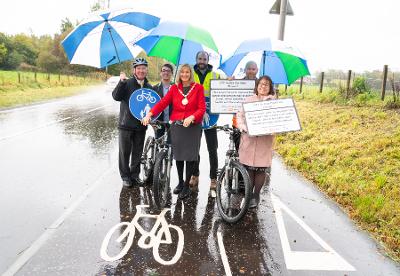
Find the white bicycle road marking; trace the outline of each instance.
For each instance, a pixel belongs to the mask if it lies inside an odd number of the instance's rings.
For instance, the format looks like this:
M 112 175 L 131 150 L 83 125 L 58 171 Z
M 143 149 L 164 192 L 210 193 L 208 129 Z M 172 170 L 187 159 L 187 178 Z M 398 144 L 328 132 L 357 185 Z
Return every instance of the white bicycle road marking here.
M 323 270 L 346 271 L 355 271 L 356 269 L 351 265 L 320 237 L 292 211 L 275 195 L 271 194 L 272 203 L 275 211 L 275 215 L 282 246 L 285 261 L 287 269 L 292 270 Z M 293 251 L 291 250 L 282 214 L 282 210 L 286 212 L 291 217 L 323 248 L 327 251 L 325 252 L 315 252 Z
M 163 265 L 171 265 L 176 263 L 180 258 L 182 254 L 184 245 L 184 238 L 183 231 L 177 225 L 168 224 L 165 218 L 165 214 L 171 209 L 163 209 L 159 215 L 154 215 L 142 213 L 142 209 L 150 206 L 148 205 L 136 205 L 137 212 L 131 222 L 122 222 L 117 224 L 109 230 L 104 239 L 101 246 L 100 253 L 101 258 L 106 261 L 114 261 L 120 259 L 127 254 L 133 242 L 136 230 L 141 234 L 141 236 L 138 241 L 138 246 L 144 249 L 153 248 L 153 256 L 156 261 Z M 176 252 L 172 259 L 168 261 L 161 258 L 159 254 L 159 248 L 160 244 L 172 244 L 172 238 L 170 229 L 174 229 L 178 234 L 178 238 Z M 126 239 L 121 251 L 116 255 L 112 257 L 108 255 L 107 251 L 110 240 L 113 234 L 124 226 L 127 226 L 123 232 L 116 240 L 118 243 L 122 243 Z M 156 220 L 155 223 L 150 231 L 146 231 L 138 222 L 140 218 L 151 218 Z
M 220 251 L 221 258 L 224 268 L 226 276 L 230 276 L 232 275 L 231 271 L 227 257 L 224 246 L 221 232 L 218 231 L 217 234 L 218 244 Z
M 52 223 L 39 238 L 34 241 L 18 258 L 7 270 L 2 276 L 9 276 L 13 275 L 19 271 L 36 253 L 46 242 L 57 230 L 58 228 L 65 220 L 82 202 L 86 197 L 102 183 L 103 178 L 115 169 L 113 164 L 109 169 L 102 174 L 98 179 L 81 194 L 81 196 L 70 205 L 57 220 Z

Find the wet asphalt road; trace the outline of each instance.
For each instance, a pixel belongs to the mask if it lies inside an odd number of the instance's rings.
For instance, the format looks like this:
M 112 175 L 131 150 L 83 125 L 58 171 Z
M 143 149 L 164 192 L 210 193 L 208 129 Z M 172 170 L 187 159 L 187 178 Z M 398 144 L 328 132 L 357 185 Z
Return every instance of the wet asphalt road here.
M 279 157 L 274 157 L 270 190 L 262 193 L 262 201 L 257 211 L 250 211 L 241 222 L 235 225 L 228 225 L 220 220 L 214 199 L 208 197 L 209 184 L 206 146 L 203 140 L 200 184 L 199 191 L 183 202 L 178 200 L 175 195 L 171 196 L 171 210 L 165 214 L 166 223 L 179 227 L 183 234 L 180 239 L 176 228 L 170 227 L 172 243 L 142 249 L 138 244 L 141 234 L 137 230 L 128 253 L 118 261 L 104 261 L 100 255 L 102 242 L 109 230 L 119 222 L 130 222 L 137 217 L 136 205 L 149 205 L 143 212 L 156 216 L 160 213 L 152 210 L 151 191 L 148 187 L 122 188 L 117 166 L 117 128 L 118 104 L 111 99 L 110 88 L 103 86 L 90 89 L 86 94 L 65 99 L 18 109 L 0 111 L 0 274 L 35 275 L 225 275 L 354 275 L 400 275 L 400 266 L 383 255 L 382 250 L 365 232 L 359 230 L 336 205 L 326 198 L 309 183 L 293 172 L 284 167 Z M 222 165 L 227 144 L 227 135 L 219 133 L 219 160 Z M 153 227 L 155 219 L 146 217 L 138 219 L 144 234 Z M 111 241 L 107 253 L 117 255 L 122 246 Z M 172 259 L 176 252 L 179 259 L 171 266 L 162 263 Z M 171 183 L 172 189 L 178 180 L 173 166 Z M 221 117 L 220 123 L 229 122 L 230 117 Z M 117 229 L 113 237 L 117 238 L 123 232 Z

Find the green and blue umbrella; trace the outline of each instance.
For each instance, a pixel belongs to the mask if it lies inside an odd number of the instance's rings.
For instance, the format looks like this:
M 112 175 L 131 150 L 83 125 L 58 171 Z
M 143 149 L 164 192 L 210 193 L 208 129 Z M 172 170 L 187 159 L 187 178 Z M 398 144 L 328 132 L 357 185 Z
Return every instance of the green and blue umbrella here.
M 208 52 L 210 57 L 209 63 L 217 67 L 220 65 L 220 54 L 218 53 L 218 49 L 210 33 L 203 29 L 194 26 L 188 23 L 167 21 L 162 21 L 159 25 L 149 32 L 150 33 L 135 43 L 135 44 L 141 47 L 149 56 L 154 56 L 163 58 L 176 65 L 188 63 L 192 65 L 196 63 L 196 53 L 201 50 Z
M 79 64 L 102 68 L 113 64 L 132 59 L 138 55 L 142 50 L 138 47 L 133 45 L 133 41 L 144 35 L 151 29 L 158 25 L 160 21 L 158 17 L 148 14 L 134 11 L 130 9 L 125 9 L 116 11 L 102 11 L 93 14 L 74 29 L 62 42 L 63 47 L 71 64 Z
M 283 41 L 270 39 L 271 38 L 262 38 L 264 39 L 251 40 L 247 40 L 241 43 L 232 56 L 230 57 L 221 64 L 220 69 L 229 76 L 243 76 L 245 64 L 250 60 L 255 61 L 259 67 L 259 76 L 266 75 L 270 76 L 272 80 L 275 84 L 285 84 L 290 85 L 299 78 L 310 74 L 307 64 L 307 62 L 299 50 Z

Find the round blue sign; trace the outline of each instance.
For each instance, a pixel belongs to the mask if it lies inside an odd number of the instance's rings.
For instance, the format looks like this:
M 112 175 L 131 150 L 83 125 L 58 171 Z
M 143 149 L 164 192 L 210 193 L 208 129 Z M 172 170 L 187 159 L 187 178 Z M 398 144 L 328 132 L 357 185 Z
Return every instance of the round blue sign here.
M 209 97 L 205 97 L 206 107 L 206 112 L 203 117 L 202 126 L 203 129 L 207 129 L 212 127 L 215 126 L 219 118 L 219 114 L 214 114 L 210 113 L 210 101 Z
M 136 119 L 141 120 L 145 117 L 148 112 L 152 109 L 157 102 L 161 99 L 159 95 L 153 90 L 145 88 L 141 88 L 132 93 L 129 100 L 129 108 L 131 113 Z M 152 118 L 155 119 L 159 116 Z

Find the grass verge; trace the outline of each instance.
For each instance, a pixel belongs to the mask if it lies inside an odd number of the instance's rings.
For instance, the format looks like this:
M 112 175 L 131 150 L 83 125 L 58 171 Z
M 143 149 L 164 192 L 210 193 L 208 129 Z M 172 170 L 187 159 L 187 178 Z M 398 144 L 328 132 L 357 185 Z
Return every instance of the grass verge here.
M 78 86 L 74 86 L 72 87 L 61 87 L 37 89 L 30 89 L 22 91 L 10 91 L 6 92 L 0 91 L 0 108 L 9 108 L 13 107 L 26 105 L 38 102 L 54 99 L 70 96 L 77 94 L 82 91 L 82 87 Z
M 400 260 L 400 115 L 398 111 L 381 109 L 383 107 L 369 106 L 339 105 L 332 103 L 323 103 L 316 101 L 297 100 L 296 104 L 303 128 L 301 132 L 279 135 L 276 140 L 276 150 L 284 159 L 286 164 L 294 168 L 316 184 L 324 192 L 339 203 L 362 228 L 367 230 L 388 249 L 388 253 L 396 260 Z
M 100 83 L 104 81 L 104 75 L 98 74 L 94 74 L 86 76 L 78 76 L 40 73 L 28 72 L 4 71 L 0 71 L 0 108 L 8 108 L 47 100 L 69 96 L 79 93 L 82 87 Z

